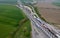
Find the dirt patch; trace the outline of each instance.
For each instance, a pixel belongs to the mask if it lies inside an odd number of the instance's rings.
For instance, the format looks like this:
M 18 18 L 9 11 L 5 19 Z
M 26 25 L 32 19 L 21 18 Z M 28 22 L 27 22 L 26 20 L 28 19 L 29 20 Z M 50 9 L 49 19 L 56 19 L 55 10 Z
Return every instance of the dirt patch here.
M 60 7 L 55 6 L 49 3 L 39 3 L 41 2 L 37 3 L 36 5 L 38 8 L 40 13 L 44 19 L 50 23 L 54 23 L 55 25 L 59 25 L 60 23 Z

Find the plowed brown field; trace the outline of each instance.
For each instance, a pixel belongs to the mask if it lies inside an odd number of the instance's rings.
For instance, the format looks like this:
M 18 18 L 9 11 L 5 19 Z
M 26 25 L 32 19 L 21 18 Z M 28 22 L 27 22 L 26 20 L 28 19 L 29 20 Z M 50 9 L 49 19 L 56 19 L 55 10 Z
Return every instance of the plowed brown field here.
M 40 13 L 45 20 L 50 23 L 54 23 L 54 25 L 60 25 L 60 7 L 53 5 L 49 3 L 39 3 L 41 2 L 37 3 L 36 5 L 38 8 Z

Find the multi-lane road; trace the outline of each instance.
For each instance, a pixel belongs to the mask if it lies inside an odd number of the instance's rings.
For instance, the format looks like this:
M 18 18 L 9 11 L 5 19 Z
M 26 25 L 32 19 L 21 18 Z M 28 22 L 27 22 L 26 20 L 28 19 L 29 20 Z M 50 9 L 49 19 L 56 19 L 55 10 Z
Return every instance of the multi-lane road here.
M 39 28 L 40 25 L 41 25 L 41 23 L 39 23 L 39 25 L 36 25 L 36 23 L 38 23 L 36 17 L 34 16 L 34 14 L 31 9 L 29 10 L 27 9 L 27 7 L 25 6 L 25 13 L 27 16 L 31 20 L 31 23 L 32 23 L 32 36 L 33 38 L 39 38 L 40 37 L 40 38 L 48 38 L 48 36 L 42 31 L 42 29 L 39 29 L 39 33 L 38 30 L 36 29 Z M 37 32 L 39 35 L 35 36 Z M 36 31 L 33 30 L 35 29 Z M 38 27 L 36 28 L 36 27 Z M 42 35 L 44 35 L 42 36 Z M 28 7 L 29 8 L 29 7 Z
M 59 35 L 55 31 L 54 32 L 52 28 L 50 28 L 51 26 L 48 27 L 47 25 L 50 25 L 41 20 L 36 13 L 34 11 L 32 11 L 32 9 L 27 6 L 24 6 L 24 5 L 17 5 L 17 7 L 21 8 L 23 10 L 26 15 L 30 20 L 32 25 L 32 38 L 60 38 Z M 33 10 L 35 10 L 33 9 Z M 52 31 L 51 31 L 52 30 Z

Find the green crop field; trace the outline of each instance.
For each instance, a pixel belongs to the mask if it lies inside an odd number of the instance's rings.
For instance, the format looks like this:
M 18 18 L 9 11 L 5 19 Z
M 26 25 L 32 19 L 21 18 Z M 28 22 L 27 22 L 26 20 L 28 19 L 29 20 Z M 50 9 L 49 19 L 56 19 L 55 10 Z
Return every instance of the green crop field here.
M 60 0 L 55 0 L 53 3 L 54 5 L 59 6 L 60 6 Z
M 14 31 L 18 28 L 19 25 L 18 25 L 20 21 L 23 20 L 26 17 L 24 16 L 23 11 L 15 6 L 12 6 L 12 5 L 0 5 L 0 38 L 10 38 L 9 36 L 12 34 L 13 34 Z M 26 24 L 23 24 L 25 27 L 28 27 L 28 26 L 25 26 Z M 19 28 L 20 30 L 23 30 Z M 29 30 L 27 30 L 28 32 Z M 31 27 L 29 26 L 29 27 Z M 29 25 L 29 24 L 28 24 Z M 22 26 L 22 25 L 21 25 Z M 30 28 L 29 28 L 30 29 Z
M 0 0 L 0 4 L 13 4 L 14 5 L 15 4 L 16 5 L 18 0 Z M 21 0 L 21 2 L 26 3 L 32 2 L 34 0 Z
M 59 6 L 60 6 L 60 3 L 54 3 L 54 5 Z
M 31 34 L 30 36 L 31 32 L 31 30 L 30 21 L 26 21 L 20 28 L 18 32 L 16 33 L 15 38 L 31 38 Z
M 0 4 L 16 4 L 17 2 L 17 0 L 0 0 Z

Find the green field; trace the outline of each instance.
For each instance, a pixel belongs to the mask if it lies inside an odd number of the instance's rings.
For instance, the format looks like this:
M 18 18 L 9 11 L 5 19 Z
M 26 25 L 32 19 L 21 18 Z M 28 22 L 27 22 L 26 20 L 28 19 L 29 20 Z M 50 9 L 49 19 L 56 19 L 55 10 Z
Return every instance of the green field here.
M 16 1 L 18 0 L 0 0 L 0 4 L 16 4 L 17 2 Z
M 59 6 L 60 6 L 60 0 L 55 0 L 53 3 L 54 5 Z
M 30 36 L 31 32 L 30 21 L 26 21 L 20 28 L 18 32 L 16 33 L 15 38 L 31 38 L 31 34 Z
M 55 5 L 60 7 L 60 3 L 52 3 Z
M 0 4 L 14 4 L 12 5 L 17 4 L 17 0 L 0 0 Z M 21 2 L 26 3 L 33 2 L 33 0 L 20 0 Z
M 15 6 L 9 5 L 0 5 L 0 38 L 10 38 L 10 37 L 17 28 L 18 28 L 19 24 L 20 21 L 26 18 L 23 13 L 23 11 Z M 31 27 L 29 26 L 30 24 L 27 19 L 28 24 L 26 23 L 25 25 L 25 23 L 22 25 L 20 26 L 22 27 L 18 29 L 22 30 L 23 28 L 22 29 L 23 25 L 24 27 L 28 27 L 28 26 Z M 30 31 L 31 30 L 26 30 L 29 31 L 28 33 L 30 33 Z M 31 28 L 27 28 L 29 29 Z M 21 33 L 21 32 L 20 31 L 20 33 Z

